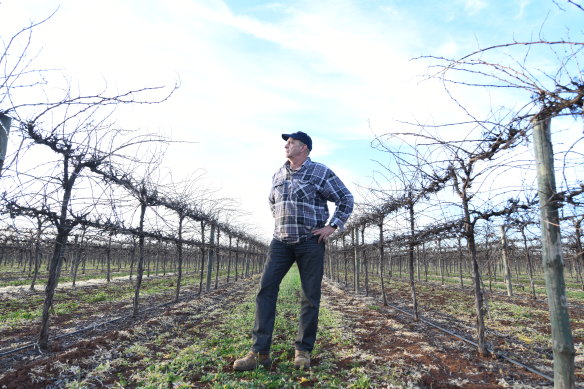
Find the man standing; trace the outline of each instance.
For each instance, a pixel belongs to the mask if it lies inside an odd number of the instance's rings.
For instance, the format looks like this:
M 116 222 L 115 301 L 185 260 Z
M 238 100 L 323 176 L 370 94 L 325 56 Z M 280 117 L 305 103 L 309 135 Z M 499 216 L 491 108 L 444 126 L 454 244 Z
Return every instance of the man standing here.
M 338 177 L 325 165 L 311 161 L 309 154 L 312 149 L 312 140 L 306 133 L 299 131 L 291 134 L 282 134 L 282 138 L 286 141 L 285 150 L 287 161 L 274 175 L 269 200 L 275 223 L 275 229 L 256 299 L 255 324 L 252 333 L 253 344 L 250 352 L 244 357 L 235 361 L 234 370 L 241 371 L 252 370 L 261 365 L 267 368 L 271 366 L 270 350 L 275 319 L 276 305 L 280 283 L 295 261 L 299 270 L 302 287 L 298 334 L 295 343 L 295 353 L 294 366 L 298 368 L 310 368 L 310 353 L 313 349 L 316 338 L 321 292 L 321 285 L 324 269 L 325 240 L 338 228 L 342 229 L 353 209 L 353 196 Z M 327 201 L 335 203 L 336 209 L 333 216 L 327 224 L 329 217 Z

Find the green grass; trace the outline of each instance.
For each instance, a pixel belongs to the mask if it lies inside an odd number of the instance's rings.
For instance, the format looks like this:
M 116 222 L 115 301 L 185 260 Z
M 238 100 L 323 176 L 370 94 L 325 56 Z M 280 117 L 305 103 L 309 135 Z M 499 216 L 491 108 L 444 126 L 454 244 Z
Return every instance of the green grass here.
M 11 326 L 20 325 L 25 322 L 39 320 L 42 315 L 42 302 L 37 308 L 22 308 L 10 311 L 0 315 L 0 322 Z M 66 301 L 68 302 L 54 304 L 53 310 L 56 315 L 60 315 L 72 313 L 84 308 L 84 306 L 78 302 L 72 301 Z
M 486 304 L 490 313 L 485 317 L 485 323 L 488 329 L 504 333 L 513 337 L 527 344 L 536 343 L 546 346 L 551 344 L 551 335 L 539 330 L 540 326 L 549 323 L 548 312 L 545 304 L 540 308 L 516 303 L 514 299 L 500 298 L 487 293 Z M 466 322 L 472 326 L 475 319 L 474 294 L 469 288 L 471 284 L 465 282 L 465 289 L 461 290 L 458 283 L 454 284 L 448 284 L 445 288 L 439 287 L 433 282 L 416 283 L 419 308 L 422 315 L 426 309 L 434 309 Z M 390 300 L 398 293 L 391 292 L 409 290 L 409 283 L 402 279 L 394 278 L 386 286 L 386 290 Z M 581 337 L 584 331 L 581 327 L 584 319 L 571 315 L 570 320 L 575 329 L 573 331 L 574 336 Z M 523 291 L 519 300 L 526 299 L 531 300 L 530 293 Z M 375 282 L 376 290 L 380 289 L 376 278 Z M 545 294 L 538 296 L 540 303 Z M 583 299 L 574 298 L 574 300 L 582 303 Z M 514 289 L 514 296 L 520 295 Z M 577 295 L 576 291 L 571 291 Z
M 582 290 L 566 290 L 566 295 L 568 298 L 569 299 L 573 299 L 574 301 L 578 300 L 580 301 L 584 301 L 584 291 Z
M 513 294 L 519 296 L 531 296 L 531 287 L 528 275 L 522 275 L 517 279 L 514 273 L 513 278 Z M 584 301 L 584 291 L 578 283 L 571 281 L 571 278 L 566 275 L 566 296 L 569 300 L 578 301 Z M 499 292 L 506 293 L 507 288 L 505 283 L 500 276 L 490 281 L 487 274 L 483 274 L 484 287 L 488 292 L 492 288 L 493 292 Z M 547 293 L 542 274 L 536 274 L 534 282 L 536 295 L 538 299 L 546 298 Z M 451 287 L 460 287 L 460 281 L 459 276 L 452 273 L 444 276 L 444 284 Z M 439 274 L 429 272 L 428 277 L 428 282 L 434 284 L 441 284 L 442 280 Z M 465 287 L 470 287 L 474 284 L 470 274 L 463 274 L 463 280 Z M 403 273 L 401 278 L 394 278 L 395 281 L 404 282 L 407 273 Z M 417 288 L 422 284 L 417 281 L 417 273 L 415 276 Z M 421 279 L 423 282 L 426 278 L 422 273 Z
M 293 368 L 294 340 L 296 335 L 300 285 L 299 275 L 295 266 L 282 282 L 279 296 L 272 349 L 273 366 L 269 370 L 262 368 L 247 372 L 232 372 L 230 366 L 234 360 L 246 354 L 251 346 L 250 331 L 254 321 L 254 296 L 249 296 L 246 301 L 224 316 L 224 321 L 218 325 L 200 326 L 206 329 L 205 336 L 194 339 L 192 345 L 179 350 L 165 362 L 152 364 L 136 377 L 138 386 L 146 388 L 160 388 L 164 387 L 183 388 L 193 387 L 194 383 L 207 385 L 214 388 L 294 388 L 306 386 L 313 387 L 347 387 L 348 379 L 352 377 L 353 387 L 366 387 L 366 378 L 347 371 L 335 374 L 335 354 L 329 349 L 323 350 L 320 345 L 325 343 L 348 346 L 351 338 L 340 332 L 339 317 L 324 306 L 320 308 L 319 337 L 313 355 L 318 355 L 319 363 L 310 370 L 300 371 Z
M 16 325 L 26 321 L 37 319 L 41 317 L 42 310 L 39 308 L 31 310 L 24 309 L 20 309 L 13 311 L 0 315 L 0 322 L 10 326 Z
M 98 291 L 93 289 L 73 288 L 62 291 L 58 290 L 55 295 L 54 304 L 54 311 L 57 315 L 74 313 L 78 312 L 82 313 L 90 304 L 103 303 L 110 303 L 122 301 L 132 301 L 134 294 L 134 283 L 113 283 L 103 284 Z M 40 320 L 44 298 L 44 293 L 39 290 L 34 294 L 5 300 L 0 302 L 0 323 L 12 325 L 22 324 L 31 320 Z M 176 284 L 176 278 L 148 278 L 144 277 L 141 289 L 141 297 L 174 293 Z M 181 285 L 192 286 L 198 278 L 193 275 L 182 280 Z
M 443 277 L 434 269 L 428 269 L 427 277 L 422 270 L 419 281 L 417 271 L 414 276 L 417 285 L 427 282 L 436 285 L 444 285 L 455 288 L 460 286 L 460 279 L 459 274 L 455 272 L 445 273 Z M 584 301 L 584 291 L 581 284 L 575 282 L 574 277 L 569 275 L 567 268 L 565 274 L 566 295 L 569 300 L 580 301 Z M 520 274 L 518 278 L 514 272 L 512 277 L 513 291 L 514 295 L 531 296 L 531 286 L 528 274 Z M 486 290 L 501 293 L 506 293 L 506 285 L 500 273 L 490 279 L 483 269 L 481 270 L 484 284 Z M 535 292 L 538 299 L 546 298 L 547 294 L 543 273 L 536 273 L 534 277 Z M 389 269 L 385 269 L 385 277 L 392 282 L 407 282 L 408 274 L 406 270 L 400 273 L 397 269 L 393 269 L 391 278 L 389 275 Z M 465 271 L 463 274 L 463 283 L 465 287 L 471 287 L 473 283 L 473 275 Z M 371 277 L 376 280 L 379 276 L 376 274 Z M 341 278 L 344 281 L 344 271 L 342 271 Z M 361 282 L 364 286 L 363 274 Z M 352 279 L 351 272 L 348 279 Z
M 120 302 L 131 302 L 134 296 L 134 282 L 114 282 L 101 284 L 98 290 L 90 288 L 70 288 L 63 291 L 58 289 L 54 299 L 53 312 L 56 315 L 77 314 L 82 315 L 90 305 Z M 40 289 L 32 294 L 10 298 L 0 301 L 0 322 L 2 326 L 8 326 L 12 327 L 22 325 L 31 321 L 39 321 L 42 316 L 42 308 L 44 300 L 44 294 Z M 142 297 L 166 294 L 170 296 L 175 292 L 176 280 L 175 276 L 168 277 L 156 277 L 148 278 L 144 276 L 140 293 Z M 182 280 L 181 285 L 187 286 L 198 285 L 197 275 L 191 274 Z
M 532 326 L 534 322 L 538 323 L 542 321 L 537 318 L 547 317 L 548 313 L 546 311 L 534 309 L 533 307 L 527 307 L 501 301 L 491 301 L 489 304 L 490 315 L 486 322 L 487 326 L 496 328 L 514 336 L 525 343 L 541 342 L 542 343 L 551 343 L 550 336 L 539 331 Z M 501 324 L 504 322 L 511 323 L 506 325 Z

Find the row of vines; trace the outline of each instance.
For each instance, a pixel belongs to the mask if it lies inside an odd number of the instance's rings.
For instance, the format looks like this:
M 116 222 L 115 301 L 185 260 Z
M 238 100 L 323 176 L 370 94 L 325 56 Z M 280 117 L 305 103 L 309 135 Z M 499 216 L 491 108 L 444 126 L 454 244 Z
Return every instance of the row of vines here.
M 85 278 L 104 274 L 108 283 L 115 276 L 129 276 L 134 284 L 133 313 L 138 313 L 143 275 L 172 273 L 176 280 L 175 302 L 179 300 L 183 272 L 199 274 L 199 293 L 218 285 L 220 277 L 227 281 L 259 271 L 267 249 L 265 243 L 256 237 L 250 228 L 238 223 L 237 205 L 229 199 L 216 199 L 212 191 L 205 187 L 201 173 L 196 171 L 187 179 L 177 183 L 163 166 L 165 148 L 173 142 L 160 135 L 129 129 L 113 120 L 124 108 L 162 103 L 171 97 L 177 87 L 147 87 L 121 93 L 104 91 L 94 94 L 77 93 L 72 86 L 58 87 L 48 82 L 53 76 L 52 71 L 32 68 L 32 55 L 27 50 L 33 33 L 45 20 L 17 31 L 5 45 L 5 52 L 0 58 L 0 67 L 5 71 L 0 80 L 0 117 L 2 121 L 2 151 L 0 209 L 2 227 L 0 235 L 0 264 L 5 275 L 14 273 L 13 284 L 29 283 L 31 288 L 42 281 L 45 291 L 38 345 L 42 350 L 49 347 L 49 324 L 58 283 L 66 276 L 75 285 L 80 274 Z
M 366 240 L 365 233 L 369 230 L 385 231 L 388 226 L 352 226 L 330 244 L 326 267 L 328 277 L 349 287 L 357 293 L 370 294 L 370 277 L 375 277 L 375 282 L 381 285 L 381 274 L 385 281 L 409 279 L 410 275 L 409 261 L 410 251 L 399 241 L 400 237 L 394 236 L 380 240 Z M 507 230 L 498 232 L 490 225 L 488 230 L 478 232 L 477 255 L 479 259 L 482 287 L 490 293 L 499 292 L 511 297 L 518 292 L 535 300 L 545 298 L 541 249 L 540 239 L 507 239 Z M 425 239 L 415 246 L 413 261 L 413 277 L 416 282 L 435 282 L 441 285 L 457 285 L 462 288 L 472 285 L 472 269 L 468 260 L 467 248 L 459 233 L 449 233 L 439 237 Z M 573 242 L 576 236 L 582 237 L 581 233 L 567 235 L 564 249 L 565 267 L 567 281 L 584 292 L 584 262 L 582 258 L 583 250 Z M 381 289 L 381 295 L 387 300 L 386 294 Z
M 441 285 L 454 282 L 471 284 L 474 297 L 477 347 L 482 356 L 490 353 L 486 339 L 485 317 L 488 312 L 487 294 L 500 285 L 509 297 L 520 287 L 534 298 L 545 297 L 549 308 L 554 366 L 554 386 L 564 388 L 575 388 L 574 369 L 575 350 L 570 323 L 565 271 L 569 271 L 569 280 L 584 290 L 584 254 L 582 240 L 582 223 L 584 219 L 584 168 L 582 126 L 584 99 L 584 82 L 581 71 L 583 42 L 575 40 L 547 40 L 542 36 L 538 41 L 509 43 L 478 50 L 461 58 L 424 57 L 430 64 L 426 82 L 438 81 L 462 115 L 454 120 L 430 124 L 402 121 L 394 128 L 373 140 L 372 147 L 383 152 L 386 157 L 373 174 L 373 185 L 364 189 L 364 201 L 344 231 L 337 234 L 329 244 L 328 276 L 367 295 L 374 284 L 387 305 L 386 285 L 397 276 L 406 280 L 411 297 L 410 305 L 414 319 L 419 320 L 418 282 L 431 280 Z M 468 97 L 478 99 L 484 91 L 492 100 L 502 88 L 515 98 L 490 110 L 486 116 Z M 543 53 L 544 57 L 558 59 L 554 68 L 540 68 L 535 57 Z M 580 13 L 584 9 L 578 2 L 569 2 Z
M 581 128 L 584 91 L 581 68 L 584 43 L 572 40 L 554 41 L 542 40 L 535 42 L 514 42 L 481 50 L 458 59 L 430 57 L 430 80 L 439 80 L 452 100 L 463 110 L 466 119 L 430 125 L 402 122 L 399 127 L 373 139 L 372 146 L 387 155 L 374 174 L 376 184 L 363 190 L 362 200 L 347 226 L 329 239 L 326 266 L 326 276 L 366 294 L 376 287 L 387 304 L 386 284 L 399 277 L 408 280 L 413 316 L 418 321 L 417 284 L 426 282 L 471 284 L 475 301 L 476 335 L 479 354 L 488 355 L 484 318 L 488 309 L 485 296 L 501 286 L 509 297 L 522 287 L 533 298 L 542 298 L 543 281 L 551 315 L 555 387 L 573 388 L 575 350 L 570 326 L 564 273 L 584 290 L 584 253 L 582 247 L 584 178 Z M 148 87 L 121 93 L 80 94 L 70 86 L 47 92 L 45 82 L 49 71 L 33 69 L 26 48 L 33 30 L 45 20 L 18 31 L 5 46 L 5 55 L 0 57 L 0 117 L 4 134 L 2 147 L 0 205 L 0 266 L 18 284 L 25 282 L 33 289 L 41 278 L 46 288 L 38 342 L 40 348 L 48 348 L 51 309 L 59 281 L 66 275 L 74 285 L 82 277 L 103 276 L 108 283 L 114 276 L 128 276 L 134 283 L 134 313 L 139 307 L 142 278 L 153 274 L 176 276 L 175 302 L 180 299 L 181 280 L 185 273 L 197 274 L 199 292 L 260 271 L 267 251 L 266 243 L 237 222 L 237 206 L 227 199 L 217 200 L 196 172 L 188 180 L 177 183 L 163 165 L 164 149 L 173 142 L 159 135 L 132 131 L 117 124 L 112 118 L 126 106 L 161 104 L 170 98 L 177 87 Z M 510 90 L 521 104 L 492 109 L 486 118 L 472 112 L 472 105 L 454 93 L 464 87 L 479 91 Z M 558 62 L 557 70 L 530 68 L 529 55 L 545 50 Z M 577 2 L 567 1 L 581 13 L 584 9 Z

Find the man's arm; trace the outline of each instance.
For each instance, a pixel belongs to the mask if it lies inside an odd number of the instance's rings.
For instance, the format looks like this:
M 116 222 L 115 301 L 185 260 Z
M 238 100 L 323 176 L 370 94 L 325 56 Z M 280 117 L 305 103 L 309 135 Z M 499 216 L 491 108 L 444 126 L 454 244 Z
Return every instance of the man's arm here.
M 278 170 L 272 177 L 272 184 L 268 199 L 271 211 L 274 218 L 275 218 L 275 184 L 278 174 L 280 174 L 280 170 Z
M 335 212 L 329 222 L 329 224 L 324 227 L 314 230 L 313 234 L 319 237 L 318 241 L 320 242 L 324 240 L 334 233 L 337 228 L 343 230 L 345 224 L 353 210 L 354 202 L 353 196 L 340 179 L 330 170 L 322 191 L 323 197 L 328 201 L 334 202 L 336 206 Z
M 273 217 L 275 217 L 275 199 L 273 191 L 273 187 L 268 198 L 269 203 L 270 207 Z
M 340 229 L 343 230 L 345 224 L 353 210 L 354 204 L 354 200 L 353 196 L 340 179 L 331 170 L 330 177 L 326 180 L 323 194 L 327 200 L 335 203 L 336 209 L 332 217 L 329 222 L 333 224 Z

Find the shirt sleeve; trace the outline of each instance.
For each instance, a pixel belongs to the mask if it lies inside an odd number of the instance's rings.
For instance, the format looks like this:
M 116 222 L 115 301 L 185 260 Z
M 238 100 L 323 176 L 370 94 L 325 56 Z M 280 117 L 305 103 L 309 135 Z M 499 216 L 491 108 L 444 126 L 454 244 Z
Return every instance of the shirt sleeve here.
M 323 197 L 328 201 L 335 203 L 336 207 L 334 214 L 330 220 L 330 222 L 335 224 L 340 230 L 344 230 L 344 226 L 353 210 L 354 202 L 353 196 L 340 179 L 335 173 L 329 170 L 326 177 L 322 191 Z
M 272 214 L 273 217 L 275 217 L 275 200 L 274 185 L 273 183 L 275 179 L 276 173 L 272 178 L 272 187 L 269 194 L 268 199 L 270 207 Z

